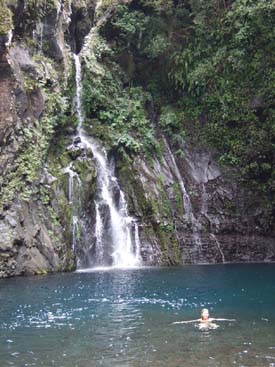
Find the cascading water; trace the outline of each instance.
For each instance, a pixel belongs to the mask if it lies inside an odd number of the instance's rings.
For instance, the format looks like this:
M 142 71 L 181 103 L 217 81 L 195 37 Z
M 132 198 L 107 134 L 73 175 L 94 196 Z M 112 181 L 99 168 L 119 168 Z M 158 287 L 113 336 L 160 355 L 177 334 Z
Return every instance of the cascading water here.
M 141 248 L 141 244 L 139 234 L 139 230 L 138 223 L 136 222 L 134 223 L 135 233 L 135 239 L 136 257 L 136 263 L 141 264 L 142 262 L 142 260 L 140 252 Z
M 211 233 L 210 235 L 213 239 L 215 242 L 217 248 L 219 252 L 221 257 L 222 263 L 225 263 L 225 257 L 221 247 L 221 244 L 220 243 L 215 235 L 216 234 Z
M 164 142 L 168 153 L 169 154 L 169 158 L 172 164 L 172 166 L 173 172 L 177 179 L 182 193 L 184 209 L 185 211 L 186 220 L 192 223 L 196 222 L 195 221 L 195 217 L 194 216 L 190 198 L 185 187 L 183 180 L 175 160 L 173 153 L 172 153 L 169 145 L 165 137 L 163 137 Z
M 201 212 L 208 220 L 210 224 L 210 237 L 213 239 L 218 251 L 219 252 L 221 257 L 222 263 L 225 263 L 225 257 L 221 247 L 221 245 L 216 236 L 212 231 L 212 222 L 210 217 L 208 214 L 208 195 L 206 189 L 205 184 L 202 184 L 202 201 Z
M 32 36 L 33 36 L 33 40 L 36 44 L 37 45 L 37 49 L 38 53 L 42 53 L 43 49 L 44 33 L 44 24 L 42 20 L 36 23 L 36 27 L 33 31 Z
M 104 249 L 102 241 L 102 236 L 104 229 L 104 225 L 101 216 L 99 208 L 99 203 L 96 203 L 95 207 L 96 209 L 96 219 L 95 228 L 96 244 L 97 260 L 99 264 L 103 264 L 104 262 Z
M 67 167 L 63 169 L 63 174 L 68 174 L 69 178 L 69 182 L 68 193 L 69 201 L 72 208 L 72 225 L 73 229 L 72 234 L 73 239 L 72 240 L 73 250 L 75 250 L 76 244 L 76 238 L 77 230 L 79 222 L 79 219 L 77 207 L 77 202 L 78 202 L 80 198 L 76 195 L 75 184 L 76 182 L 79 189 L 81 186 L 81 181 L 79 175 L 73 170 L 73 166 L 72 161 Z
M 75 197 L 74 196 L 75 192 L 74 188 L 75 184 L 75 180 L 77 180 L 77 183 L 80 187 L 81 185 L 81 181 L 79 175 L 73 170 L 73 166 L 72 161 L 67 167 L 63 169 L 63 173 L 66 174 L 66 172 L 69 176 L 69 192 L 68 194 L 70 203 L 73 204 L 74 204 Z
M 201 228 L 200 224 L 197 220 L 194 214 L 193 209 L 190 198 L 187 191 L 183 180 L 175 159 L 173 154 L 167 141 L 165 137 L 163 135 L 163 140 L 167 151 L 169 156 L 169 158 L 171 165 L 172 170 L 179 184 L 182 195 L 183 202 L 185 214 L 185 218 L 187 222 L 191 224 L 191 228 L 193 233 L 193 238 L 195 243 L 200 251 L 201 251 L 201 240 L 199 232 Z
M 94 259 L 93 264 L 97 266 L 128 267 L 138 266 L 141 264 L 140 255 L 140 247 L 139 236 L 135 234 L 138 228 L 135 228 L 135 233 L 132 237 L 132 229 L 136 224 L 132 218 L 128 216 L 128 212 L 124 194 L 120 188 L 114 173 L 114 166 L 108 162 L 107 155 L 103 147 L 96 141 L 85 133 L 83 126 L 84 119 L 82 109 L 81 97 L 82 95 L 82 75 L 80 59 L 78 55 L 74 55 L 76 77 L 76 106 L 78 121 L 78 125 L 77 132 L 84 149 L 91 151 L 95 160 L 97 172 L 97 193 L 95 201 L 96 220 L 95 227 L 95 234 L 96 238 Z

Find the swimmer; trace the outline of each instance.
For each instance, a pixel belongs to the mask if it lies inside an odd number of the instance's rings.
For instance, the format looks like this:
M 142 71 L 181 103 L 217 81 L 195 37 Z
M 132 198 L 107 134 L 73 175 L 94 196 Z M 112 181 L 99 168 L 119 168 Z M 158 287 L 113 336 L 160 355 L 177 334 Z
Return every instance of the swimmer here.
M 198 329 L 215 329 L 219 327 L 220 326 L 212 322 L 215 321 L 227 321 L 232 322 L 237 320 L 233 319 L 215 318 L 210 318 L 208 309 L 204 308 L 201 312 L 201 317 L 200 319 L 192 320 L 185 321 L 173 322 L 173 324 L 183 324 L 194 323 L 198 322 L 199 323 L 198 327 L 200 328 Z

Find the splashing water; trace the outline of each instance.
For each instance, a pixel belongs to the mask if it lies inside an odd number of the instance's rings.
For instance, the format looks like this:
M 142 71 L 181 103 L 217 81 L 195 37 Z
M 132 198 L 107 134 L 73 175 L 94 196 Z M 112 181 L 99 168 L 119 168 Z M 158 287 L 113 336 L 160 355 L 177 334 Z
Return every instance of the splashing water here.
M 139 229 L 138 224 L 139 223 L 135 222 L 135 246 L 136 258 L 136 262 L 139 264 L 143 263 L 142 262 L 141 253 L 140 255 L 141 249 L 141 243 L 139 235 Z
M 72 208 L 72 229 L 73 227 L 72 234 L 72 247 L 73 251 L 75 250 L 76 246 L 76 241 L 77 233 L 79 222 L 79 215 L 76 203 L 77 203 L 80 199 L 78 195 L 76 195 L 75 184 L 77 184 L 78 188 L 80 188 L 82 184 L 79 176 L 73 169 L 73 163 L 71 162 L 68 166 L 63 169 L 62 173 L 64 174 L 68 174 L 69 178 L 69 183 L 68 192 L 69 202 Z

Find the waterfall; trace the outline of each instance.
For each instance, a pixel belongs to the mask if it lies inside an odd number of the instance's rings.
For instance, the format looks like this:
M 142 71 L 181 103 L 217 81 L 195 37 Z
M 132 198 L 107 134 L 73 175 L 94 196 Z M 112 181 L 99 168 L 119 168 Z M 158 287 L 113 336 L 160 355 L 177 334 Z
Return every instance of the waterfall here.
M 73 238 L 72 247 L 74 252 L 76 248 L 76 246 L 77 231 L 79 223 L 79 219 L 77 215 L 74 215 L 73 218 Z
M 202 184 L 202 201 L 201 212 L 208 220 L 210 224 L 210 236 L 214 241 L 219 252 L 221 256 L 222 263 L 225 263 L 225 257 L 220 244 L 216 236 L 212 231 L 212 224 L 213 224 L 209 215 L 208 214 L 208 195 L 206 189 L 205 184 Z
M 69 176 L 69 192 L 68 194 L 70 203 L 73 204 L 75 199 L 75 192 L 74 188 L 75 184 L 74 182 L 76 178 L 78 186 L 81 186 L 81 181 L 79 176 L 73 169 L 73 163 L 71 162 L 67 167 L 63 169 L 62 173 L 65 174 L 67 173 Z
M 95 228 L 96 244 L 97 258 L 98 264 L 104 265 L 104 250 L 102 240 L 104 228 L 103 222 L 101 216 L 99 209 L 99 203 L 96 203 L 96 207 L 95 205 L 96 211 L 96 219 Z
M 182 195 L 183 203 L 185 214 L 185 218 L 187 222 L 191 224 L 191 228 L 193 233 L 193 237 L 195 244 L 199 247 L 197 248 L 201 251 L 202 247 L 201 244 L 201 240 L 199 232 L 201 228 L 201 226 L 194 214 L 193 209 L 191 202 L 190 197 L 186 189 L 182 176 L 180 172 L 173 154 L 167 141 L 165 137 L 163 135 L 163 140 L 168 153 L 171 164 L 172 171 L 176 178 L 179 184 Z
M 69 183 L 68 192 L 69 202 L 72 208 L 72 229 L 73 227 L 72 235 L 73 239 L 72 240 L 72 244 L 73 250 L 75 250 L 76 244 L 77 231 L 79 222 L 79 217 L 76 203 L 80 200 L 78 196 L 76 196 L 75 183 L 75 179 L 78 187 L 81 187 L 81 181 L 79 176 L 73 169 L 73 163 L 71 162 L 67 167 L 63 169 L 62 173 L 64 174 L 68 174 L 69 176 Z
M 141 244 L 139 234 L 139 229 L 138 224 L 136 221 L 134 225 L 135 229 L 135 246 L 136 258 L 136 262 L 139 264 L 143 263 L 142 262 L 141 253 Z
M 43 43 L 44 29 L 44 25 L 42 19 L 41 21 L 37 23 L 36 28 L 33 32 L 33 38 L 36 43 L 37 41 L 37 44 L 39 52 L 40 54 L 43 50 Z
M 186 219 L 188 222 L 195 223 L 196 220 L 194 214 L 193 215 L 193 210 L 190 198 L 185 187 L 185 185 L 178 167 L 173 154 L 171 151 L 170 147 L 165 137 L 163 137 L 164 142 L 172 165 L 173 172 L 176 177 L 179 184 L 182 195 L 185 214 Z
M 201 212 L 209 221 L 211 224 L 211 221 L 208 215 L 208 196 L 205 185 L 203 182 L 202 187 L 202 199 Z
M 220 253 L 222 261 L 222 263 L 225 263 L 225 257 L 221 247 L 220 243 L 215 235 L 216 234 L 211 233 L 210 235 L 214 240 L 216 244 L 217 248 Z
M 82 95 L 82 72 L 80 59 L 78 55 L 74 55 L 75 67 L 76 95 L 76 109 L 78 120 L 78 125 L 77 132 L 83 146 L 87 150 L 91 151 L 95 161 L 97 173 L 97 192 L 95 200 L 96 217 L 95 230 L 96 243 L 95 244 L 95 258 L 93 263 L 98 266 L 129 267 L 137 266 L 141 264 L 140 257 L 140 247 L 133 243 L 132 236 L 132 230 L 135 223 L 133 218 L 129 217 L 128 210 L 124 194 L 120 188 L 114 172 L 114 165 L 108 161 L 106 152 L 99 142 L 86 134 L 83 126 L 84 118 L 81 99 Z

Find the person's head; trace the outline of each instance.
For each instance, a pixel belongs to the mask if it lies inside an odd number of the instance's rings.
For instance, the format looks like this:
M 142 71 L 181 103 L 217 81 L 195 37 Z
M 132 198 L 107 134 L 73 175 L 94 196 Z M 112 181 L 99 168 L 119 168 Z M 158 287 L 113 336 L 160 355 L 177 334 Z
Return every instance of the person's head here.
M 209 313 L 208 309 L 204 308 L 203 310 L 202 308 L 201 315 L 202 320 L 208 320 L 209 316 Z

